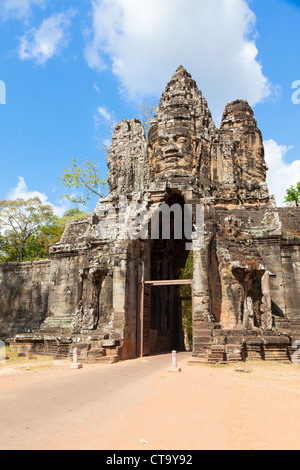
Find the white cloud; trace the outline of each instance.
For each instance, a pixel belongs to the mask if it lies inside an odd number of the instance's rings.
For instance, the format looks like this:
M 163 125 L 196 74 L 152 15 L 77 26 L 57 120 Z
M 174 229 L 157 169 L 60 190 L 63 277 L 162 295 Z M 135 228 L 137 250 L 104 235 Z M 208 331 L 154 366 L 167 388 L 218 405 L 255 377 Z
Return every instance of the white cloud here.
M 271 86 L 263 73 L 262 66 L 257 59 L 258 51 L 254 39 L 256 18 L 245 0 L 150 0 L 92 0 L 93 23 L 91 33 L 86 49 L 86 59 L 90 67 L 100 71 L 110 66 L 119 79 L 123 90 L 132 100 L 139 101 L 151 96 L 159 96 L 179 65 L 183 65 L 190 72 L 207 99 L 216 120 L 219 121 L 227 101 L 240 98 L 247 99 L 253 106 L 271 94 Z
M 7 196 L 7 199 L 13 201 L 17 199 L 22 199 L 27 200 L 35 198 L 39 198 L 43 204 L 53 206 L 54 214 L 58 216 L 58 217 L 62 217 L 65 212 L 71 208 L 71 204 L 67 203 L 67 202 L 60 205 L 55 205 L 49 202 L 47 195 L 37 191 L 29 191 L 29 190 L 24 178 L 21 176 L 18 177 L 18 182 L 15 188 L 12 189 Z
M 98 93 L 100 93 L 100 89 L 97 84 L 98 83 L 94 83 L 93 86 L 94 90 Z
M 23 60 L 29 59 L 34 60 L 41 65 L 46 62 L 68 45 L 68 31 L 71 25 L 71 21 L 76 13 L 72 8 L 66 12 L 61 13 L 51 16 L 43 21 L 39 28 L 35 29 L 35 28 L 30 29 L 24 36 L 20 38 L 19 57 Z
M 100 115 L 103 118 L 107 121 L 112 121 L 113 119 L 113 114 L 107 110 L 108 109 L 104 106 L 100 107 L 98 107 L 97 110 Z
M 6 20 L 11 19 L 9 18 L 23 19 L 29 16 L 31 12 L 32 7 L 35 6 L 41 7 L 45 6 L 47 0 L 0 0 L 0 13 L 2 17 Z
M 292 186 L 296 186 L 300 179 L 300 160 L 296 160 L 291 163 L 286 162 L 285 158 L 288 152 L 291 148 L 284 145 L 280 145 L 273 140 L 264 141 L 266 162 L 269 168 L 267 181 L 269 186 L 270 193 L 275 195 L 277 204 L 280 207 L 284 206 L 284 201 L 286 194 L 286 190 Z
M 106 106 L 101 106 L 96 109 L 98 110 L 97 111 L 95 115 L 94 113 L 94 121 L 96 130 L 98 130 L 100 126 L 104 126 L 102 127 L 106 129 L 106 134 L 110 135 L 113 131 L 117 123 L 117 120 L 114 112 L 107 109 Z M 105 138 L 105 145 L 109 145 L 107 144 L 111 142 L 110 136 L 109 138 Z

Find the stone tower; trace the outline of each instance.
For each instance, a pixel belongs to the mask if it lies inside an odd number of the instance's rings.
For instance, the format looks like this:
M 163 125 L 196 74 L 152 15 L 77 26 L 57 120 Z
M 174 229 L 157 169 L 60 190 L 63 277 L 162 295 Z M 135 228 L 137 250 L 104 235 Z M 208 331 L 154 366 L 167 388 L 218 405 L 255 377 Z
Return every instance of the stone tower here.
M 278 209 L 266 183 L 267 166 L 265 162 L 263 140 L 252 110 L 246 101 L 238 100 L 227 104 L 219 129 L 214 123 L 206 101 L 190 74 L 180 66 L 162 95 L 148 135 L 139 120 L 124 120 L 117 125 L 108 154 L 109 184 L 110 191 L 107 198 L 99 201 L 94 213 L 87 220 L 69 223 L 60 243 L 51 249 L 51 260 L 40 267 L 43 272 L 42 299 L 30 324 L 36 332 L 18 335 L 12 343 L 12 347 L 51 349 L 57 355 L 69 354 L 74 344 L 78 345 L 82 360 L 112 361 L 147 354 L 184 348 L 181 291 L 179 280 L 191 248 L 193 252 L 193 277 L 190 281 L 193 310 L 193 360 L 217 362 L 243 359 L 247 357 L 289 360 L 290 346 L 300 331 L 300 316 L 297 306 L 300 300 L 300 217 L 298 208 Z M 0 317 L 3 326 L 7 317 L 8 279 L 18 279 L 23 276 L 23 266 L 6 266 L 1 267 L 2 310 Z M 24 314 L 20 323 L 15 317 L 13 333 L 23 333 Z M 40 284 L 33 273 L 38 268 L 34 264 L 29 270 L 33 286 Z M 200 208 L 204 217 L 201 234 L 198 230 L 198 216 Z M 187 216 L 192 226 L 189 234 L 182 228 Z M 158 226 L 167 220 L 167 237 Z M 29 286 L 25 284 L 23 295 L 27 299 Z M 179 225 L 177 217 L 184 216 Z

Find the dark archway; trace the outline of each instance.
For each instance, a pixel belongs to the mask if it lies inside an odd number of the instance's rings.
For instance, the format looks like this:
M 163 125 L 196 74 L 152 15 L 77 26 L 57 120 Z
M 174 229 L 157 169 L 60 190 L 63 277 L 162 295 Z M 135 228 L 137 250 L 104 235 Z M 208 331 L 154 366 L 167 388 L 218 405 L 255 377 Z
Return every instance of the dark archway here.
M 179 280 L 181 271 L 185 266 L 189 253 L 186 248 L 186 244 L 191 241 L 185 238 L 184 227 L 184 199 L 179 193 L 171 193 L 165 203 L 170 209 L 168 216 L 162 212 L 160 215 L 160 223 L 159 238 L 151 241 L 151 253 L 150 257 L 151 267 L 151 281 L 166 281 Z M 150 352 L 153 353 L 165 352 L 173 350 L 185 350 L 184 337 L 182 322 L 182 312 L 181 289 L 179 285 L 162 285 L 151 288 L 150 333 Z M 165 228 L 169 228 L 169 238 L 165 237 L 166 233 L 163 233 L 163 223 Z M 181 219 L 178 218 L 181 212 Z

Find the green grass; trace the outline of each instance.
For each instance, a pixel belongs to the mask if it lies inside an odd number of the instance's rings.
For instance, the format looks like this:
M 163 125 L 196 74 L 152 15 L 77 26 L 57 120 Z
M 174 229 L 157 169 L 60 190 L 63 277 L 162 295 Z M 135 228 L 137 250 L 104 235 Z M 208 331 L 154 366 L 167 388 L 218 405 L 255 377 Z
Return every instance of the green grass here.
M 30 354 L 30 356 L 35 359 L 29 359 L 29 357 L 28 356 L 24 357 L 18 357 L 18 353 L 14 352 L 9 349 L 9 347 L 6 347 L 5 350 L 6 358 L 6 362 L 1 366 L 10 365 L 20 365 L 27 364 L 33 362 L 42 362 L 53 361 L 53 356 L 44 356 L 36 354 Z

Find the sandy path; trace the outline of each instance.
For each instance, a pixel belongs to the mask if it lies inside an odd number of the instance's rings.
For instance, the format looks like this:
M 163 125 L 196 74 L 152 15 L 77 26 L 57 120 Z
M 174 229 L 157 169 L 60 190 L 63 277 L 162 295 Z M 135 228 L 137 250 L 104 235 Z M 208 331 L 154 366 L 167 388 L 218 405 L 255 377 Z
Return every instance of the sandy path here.
M 168 373 L 170 355 L 126 362 L 110 366 L 86 366 L 83 371 L 71 371 L 67 368 L 51 371 L 45 371 L 0 378 L 0 410 L 2 418 L 2 428 L 0 432 L 0 449 L 87 449 L 122 450 L 219 450 L 223 449 L 248 450 L 300 450 L 300 366 L 265 363 L 248 363 L 244 365 L 220 367 L 197 366 L 193 367 L 187 365 L 188 355 L 181 355 L 178 360 L 183 372 L 179 374 Z M 250 374 L 237 372 L 235 368 L 252 369 Z

